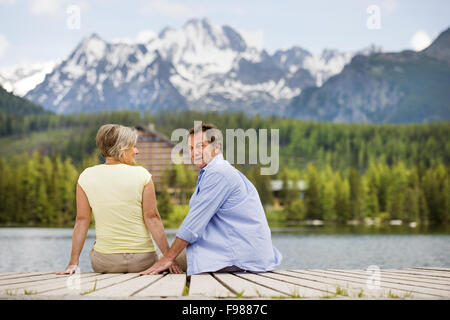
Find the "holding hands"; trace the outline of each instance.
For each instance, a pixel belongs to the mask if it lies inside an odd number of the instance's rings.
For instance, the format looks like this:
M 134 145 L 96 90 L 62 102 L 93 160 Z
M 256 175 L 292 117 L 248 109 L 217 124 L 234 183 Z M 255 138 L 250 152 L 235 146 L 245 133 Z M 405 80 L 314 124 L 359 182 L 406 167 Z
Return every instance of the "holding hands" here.
M 141 272 L 140 275 L 152 275 L 157 274 L 168 269 L 172 273 L 179 274 L 183 273 L 182 269 L 181 268 L 177 263 L 175 260 L 171 260 L 166 257 L 164 257 L 158 261 L 149 268 L 146 270 Z

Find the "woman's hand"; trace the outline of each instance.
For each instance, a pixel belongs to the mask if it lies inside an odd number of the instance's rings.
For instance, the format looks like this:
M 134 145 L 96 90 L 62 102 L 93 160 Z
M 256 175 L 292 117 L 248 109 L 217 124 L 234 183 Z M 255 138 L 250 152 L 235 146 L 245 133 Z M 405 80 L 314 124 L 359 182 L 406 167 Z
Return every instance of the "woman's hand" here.
M 69 264 L 65 270 L 57 272 L 56 274 L 59 275 L 67 274 L 71 275 L 76 272 L 76 271 L 78 267 L 78 265 L 76 264 Z

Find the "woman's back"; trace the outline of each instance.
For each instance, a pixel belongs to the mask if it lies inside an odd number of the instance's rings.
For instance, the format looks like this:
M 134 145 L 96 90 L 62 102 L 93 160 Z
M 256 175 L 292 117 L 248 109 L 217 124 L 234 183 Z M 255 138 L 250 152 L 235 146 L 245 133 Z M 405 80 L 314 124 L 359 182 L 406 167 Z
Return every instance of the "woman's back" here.
M 146 227 L 142 213 L 142 193 L 145 186 L 151 179 L 151 174 L 143 167 L 124 164 L 116 164 L 110 165 L 102 164 L 85 169 L 80 176 L 78 182 L 86 194 L 95 219 L 96 241 L 94 249 L 101 253 L 138 253 L 155 251 L 153 240 Z

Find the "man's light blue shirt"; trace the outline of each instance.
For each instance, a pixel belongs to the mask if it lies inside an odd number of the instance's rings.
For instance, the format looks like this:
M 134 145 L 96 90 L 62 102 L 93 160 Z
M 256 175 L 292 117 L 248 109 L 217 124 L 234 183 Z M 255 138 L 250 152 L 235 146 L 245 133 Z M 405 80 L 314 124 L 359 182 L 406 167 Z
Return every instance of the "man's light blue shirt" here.
M 216 271 L 228 266 L 233 265 L 246 270 L 259 272 L 272 270 L 281 263 L 282 255 L 272 244 L 271 235 L 263 207 L 256 189 L 253 185 L 243 174 L 224 159 L 222 154 L 218 154 L 205 167 L 200 170 L 195 190 L 189 202 L 189 212 L 175 235 L 189 243 L 186 249 L 187 261 L 187 275 Z

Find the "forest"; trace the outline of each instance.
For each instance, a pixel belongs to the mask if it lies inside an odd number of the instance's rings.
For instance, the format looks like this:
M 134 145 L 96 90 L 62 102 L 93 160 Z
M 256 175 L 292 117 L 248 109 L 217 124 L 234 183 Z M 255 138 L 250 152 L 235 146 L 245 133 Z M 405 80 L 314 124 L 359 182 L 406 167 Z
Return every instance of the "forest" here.
M 95 145 L 95 135 L 101 124 L 116 123 L 131 126 L 154 124 L 156 130 L 169 137 L 174 129 L 192 127 L 195 120 L 214 124 L 225 133 L 226 128 L 280 129 L 280 169 L 276 175 L 261 175 L 259 165 L 236 165 L 255 185 L 264 204 L 269 222 L 274 225 L 289 226 L 308 220 L 320 220 L 343 225 L 351 221 L 382 221 L 399 220 L 426 225 L 447 225 L 450 217 L 450 126 L 450 122 L 417 123 L 400 125 L 384 124 L 380 125 L 316 122 L 273 117 L 249 117 L 242 113 L 197 112 L 193 111 L 158 113 L 154 114 L 131 111 L 121 111 L 92 114 L 58 115 L 38 110 L 32 105 L 33 113 L 26 110 L 0 111 L 0 225 L 72 226 L 76 215 L 75 188 L 78 176 L 85 168 L 102 162 Z M 177 228 L 188 211 L 187 203 L 196 181 L 195 172 L 181 164 L 169 168 L 164 176 L 163 187 L 158 190 L 157 200 L 160 213 L 167 226 Z M 271 191 L 271 180 L 282 180 L 282 187 L 277 193 Z M 306 188 L 300 191 L 297 181 L 303 181 Z

